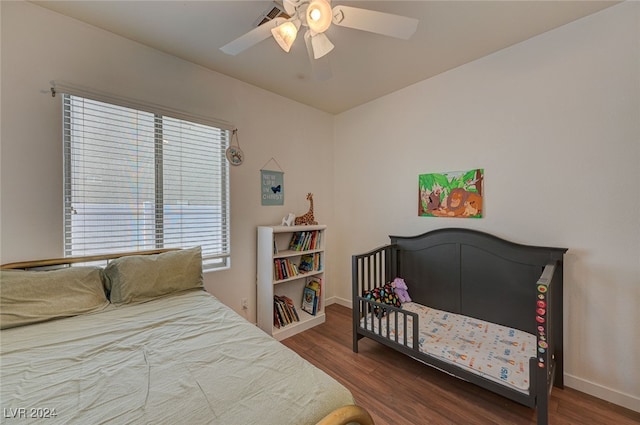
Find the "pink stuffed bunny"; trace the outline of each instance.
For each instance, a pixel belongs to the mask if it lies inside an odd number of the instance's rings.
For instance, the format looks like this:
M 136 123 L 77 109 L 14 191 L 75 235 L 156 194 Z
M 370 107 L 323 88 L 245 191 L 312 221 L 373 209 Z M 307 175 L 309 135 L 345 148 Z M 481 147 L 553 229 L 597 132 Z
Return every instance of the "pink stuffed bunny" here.
M 408 290 L 407 284 L 405 282 L 402 278 L 396 277 L 391 285 L 394 289 L 395 294 L 396 294 L 402 303 L 407 302 L 411 302 L 411 299 L 407 290 Z

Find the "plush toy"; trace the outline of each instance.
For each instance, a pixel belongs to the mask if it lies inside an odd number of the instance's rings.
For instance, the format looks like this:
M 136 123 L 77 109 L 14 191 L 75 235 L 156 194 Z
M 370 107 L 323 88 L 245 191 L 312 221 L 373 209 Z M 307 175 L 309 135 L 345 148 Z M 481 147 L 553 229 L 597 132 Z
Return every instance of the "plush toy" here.
M 290 213 L 282 219 L 282 221 L 281 225 L 284 226 L 292 226 L 294 222 L 295 218 L 295 214 L 294 213 Z
M 407 290 L 408 290 L 407 284 L 405 282 L 402 278 L 397 277 L 391 284 L 394 289 L 395 294 L 396 294 L 402 303 L 407 302 L 411 302 L 411 299 Z

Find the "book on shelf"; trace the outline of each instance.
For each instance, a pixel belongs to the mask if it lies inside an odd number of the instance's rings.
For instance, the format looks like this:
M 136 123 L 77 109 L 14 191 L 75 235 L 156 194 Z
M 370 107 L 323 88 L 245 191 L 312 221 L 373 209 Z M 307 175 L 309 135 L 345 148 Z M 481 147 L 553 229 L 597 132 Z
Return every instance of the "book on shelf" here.
M 301 232 L 295 232 L 291 235 L 291 239 L 289 245 L 289 249 L 292 250 L 296 250 L 296 249 Z
M 281 305 L 276 299 L 274 296 L 274 325 L 278 328 L 282 327 L 287 325 L 288 323 L 285 316 L 284 317 L 284 312 Z
M 316 230 L 312 231 L 302 231 L 293 233 L 289 245 L 289 249 L 295 251 L 304 251 L 317 249 L 320 245 L 320 232 Z
M 286 305 L 289 310 L 293 315 L 293 320 L 295 321 L 299 321 L 299 317 L 293 301 L 290 297 L 282 296 Z
M 308 313 L 314 315 L 316 315 L 321 309 L 322 280 L 319 278 L 313 278 L 308 280 L 303 290 L 302 309 Z
M 273 323 L 275 327 L 279 329 L 281 327 L 281 323 L 280 318 L 277 308 L 274 301 L 274 305 L 273 312 L 274 318 Z
M 322 270 L 322 256 L 320 252 L 316 252 L 312 254 L 304 254 L 300 256 L 300 263 L 298 266 L 298 270 L 307 272 L 314 271 L 318 271 Z
M 305 254 L 300 257 L 300 262 L 298 267 L 300 271 L 310 271 L 314 270 L 314 259 L 312 254 Z
M 303 291 L 303 297 L 302 304 L 301 308 L 308 313 L 314 315 L 316 314 L 316 310 L 317 302 L 316 298 L 317 294 L 314 290 L 306 286 Z
M 290 259 L 274 259 L 274 279 L 279 280 L 283 280 L 292 277 L 296 276 L 300 273 L 297 265 L 289 260 Z
M 321 307 L 322 296 L 321 298 L 323 283 L 322 278 L 318 277 L 313 277 L 308 279 L 306 286 L 312 288 L 317 294 L 317 309 L 320 310 L 322 306 Z
M 300 320 L 293 301 L 289 297 L 285 296 L 274 295 L 274 327 L 279 328 Z
M 312 253 L 306 254 L 301 255 L 300 259 L 300 263 L 298 269 L 305 272 L 314 271 L 318 271 L 322 270 L 321 263 L 321 253 Z

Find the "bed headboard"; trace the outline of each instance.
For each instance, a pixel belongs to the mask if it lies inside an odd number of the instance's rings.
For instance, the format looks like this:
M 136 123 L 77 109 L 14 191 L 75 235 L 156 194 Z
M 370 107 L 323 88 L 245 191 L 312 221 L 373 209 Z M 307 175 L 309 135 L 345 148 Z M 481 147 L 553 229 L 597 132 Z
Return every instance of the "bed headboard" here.
M 171 251 L 178 250 L 178 248 L 163 248 L 158 249 L 130 252 L 125 252 L 105 254 L 100 254 L 83 256 L 71 257 L 55 258 L 40 260 L 33 260 L 9 263 L 0 265 L 0 269 L 4 270 L 19 269 L 36 269 L 48 267 L 67 266 L 74 264 L 87 263 L 112 260 L 121 257 L 139 255 L 153 255 Z
M 550 298 L 554 302 L 550 309 L 562 312 L 562 259 L 568 249 L 520 245 L 483 232 L 467 229 L 445 228 L 410 237 L 390 236 L 391 242 L 395 247 L 397 260 L 392 275 L 402 277 L 407 283 L 413 301 L 439 309 L 461 314 L 519 329 L 534 334 L 536 333 L 536 324 L 531 315 L 522 314 L 523 311 L 532 311 L 532 302 L 536 297 L 536 284 L 547 264 L 556 264 Z

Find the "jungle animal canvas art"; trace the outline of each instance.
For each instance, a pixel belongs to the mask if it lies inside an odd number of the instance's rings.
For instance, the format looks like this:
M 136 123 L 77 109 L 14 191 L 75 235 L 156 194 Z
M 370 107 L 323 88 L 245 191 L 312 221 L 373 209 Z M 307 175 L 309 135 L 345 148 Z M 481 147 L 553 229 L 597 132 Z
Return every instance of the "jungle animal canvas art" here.
M 484 169 L 475 169 L 467 171 L 423 174 L 419 175 L 418 216 L 470 218 L 481 218 L 483 213 L 483 195 Z

